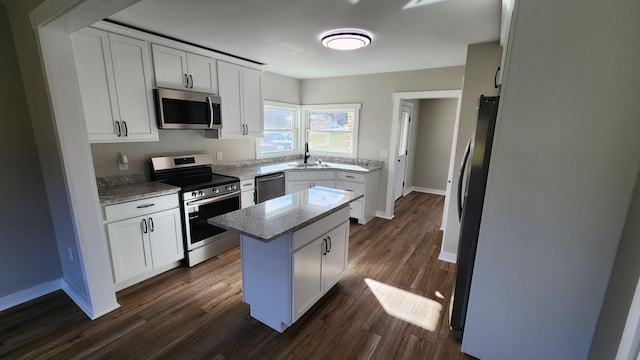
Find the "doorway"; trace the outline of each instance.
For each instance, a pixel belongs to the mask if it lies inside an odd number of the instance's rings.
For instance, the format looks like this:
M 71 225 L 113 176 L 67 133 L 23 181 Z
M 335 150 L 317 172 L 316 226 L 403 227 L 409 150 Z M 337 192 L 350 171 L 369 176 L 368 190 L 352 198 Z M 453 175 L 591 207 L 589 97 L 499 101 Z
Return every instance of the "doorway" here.
M 398 143 L 397 160 L 397 168 L 394 184 L 394 202 L 404 195 L 404 190 L 406 181 L 408 148 L 410 133 L 410 124 L 413 111 L 413 103 L 403 100 L 402 103 L 402 108 L 400 116 L 400 127 Z
M 400 92 L 393 94 L 394 104 L 389 153 L 391 156 L 389 160 L 389 169 L 388 173 L 385 212 L 385 218 L 394 218 L 394 207 L 397 193 L 396 191 L 397 177 L 406 172 L 406 159 L 403 167 L 402 160 L 398 161 L 402 140 L 402 121 L 404 106 L 407 100 L 426 99 L 456 99 L 457 101 L 453 135 L 451 141 L 451 153 L 448 167 L 443 218 L 441 230 L 446 229 L 446 224 L 448 220 L 447 214 L 452 202 L 452 190 L 451 188 L 456 156 L 456 141 L 458 134 L 462 94 L 462 90 L 444 90 L 438 91 Z

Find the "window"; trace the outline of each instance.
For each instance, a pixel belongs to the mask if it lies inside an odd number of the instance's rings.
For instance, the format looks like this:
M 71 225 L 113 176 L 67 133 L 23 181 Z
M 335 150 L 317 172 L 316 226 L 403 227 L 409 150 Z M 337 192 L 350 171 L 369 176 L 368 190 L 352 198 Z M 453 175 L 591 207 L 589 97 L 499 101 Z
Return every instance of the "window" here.
M 303 107 L 306 130 L 306 140 L 309 145 L 309 151 L 314 155 L 339 156 L 342 157 L 357 157 L 357 139 L 360 104 L 335 104 L 333 105 L 311 105 Z
M 298 105 L 265 101 L 264 106 L 264 137 L 257 140 L 257 157 L 261 158 L 290 155 L 299 153 L 300 115 L 300 106 Z

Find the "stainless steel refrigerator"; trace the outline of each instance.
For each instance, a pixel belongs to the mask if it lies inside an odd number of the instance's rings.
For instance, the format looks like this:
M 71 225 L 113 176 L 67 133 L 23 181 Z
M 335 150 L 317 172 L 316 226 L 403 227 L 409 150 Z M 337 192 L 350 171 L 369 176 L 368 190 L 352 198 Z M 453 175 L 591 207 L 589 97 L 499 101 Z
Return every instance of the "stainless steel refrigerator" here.
M 456 277 L 451 309 L 450 323 L 451 331 L 457 339 L 462 339 L 466 316 L 476 251 L 483 206 L 497 113 L 498 109 L 499 97 L 488 97 L 480 96 L 475 134 L 468 142 L 463 158 L 459 175 L 458 188 L 458 216 L 461 223 L 460 228 Z

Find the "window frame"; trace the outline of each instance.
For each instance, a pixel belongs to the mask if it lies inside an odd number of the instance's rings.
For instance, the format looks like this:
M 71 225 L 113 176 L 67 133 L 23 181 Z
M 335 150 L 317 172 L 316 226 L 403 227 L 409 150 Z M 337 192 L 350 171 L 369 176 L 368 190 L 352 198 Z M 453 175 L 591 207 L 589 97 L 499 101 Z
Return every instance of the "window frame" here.
M 352 135 L 353 139 L 352 144 L 352 153 L 342 152 L 331 152 L 315 151 L 311 148 L 309 149 L 309 153 L 314 156 L 338 157 L 349 158 L 357 158 L 358 154 L 358 143 L 359 123 L 361 104 L 359 103 L 344 103 L 340 104 L 301 105 L 302 126 L 304 127 L 304 141 L 307 142 L 310 129 L 309 120 L 309 112 L 341 112 L 354 111 L 354 117 Z
M 262 138 L 256 138 L 255 146 L 256 158 L 259 159 L 273 158 L 294 155 L 298 155 L 302 153 L 302 148 L 304 128 L 302 124 L 301 117 L 302 112 L 300 105 L 288 103 L 265 100 L 263 101 L 264 110 L 271 109 L 290 111 L 294 113 L 293 128 L 293 133 L 294 145 L 292 150 L 284 151 L 276 151 L 264 153 L 260 152 L 260 141 L 264 137 L 264 133 L 271 130 L 276 131 L 283 129 L 268 129 L 265 125 L 263 129 L 263 136 Z

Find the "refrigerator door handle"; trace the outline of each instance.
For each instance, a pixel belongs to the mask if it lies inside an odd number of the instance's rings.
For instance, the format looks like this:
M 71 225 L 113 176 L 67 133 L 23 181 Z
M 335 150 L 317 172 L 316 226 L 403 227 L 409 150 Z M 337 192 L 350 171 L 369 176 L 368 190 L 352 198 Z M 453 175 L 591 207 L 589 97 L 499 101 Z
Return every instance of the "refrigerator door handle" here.
M 458 209 L 458 215 L 459 221 L 461 221 L 462 209 L 462 199 L 463 179 L 467 164 L 469 155 L 470 153 L 470 149 L 472 138 L 470 138 L 466 146 L 465 151 L 461 165 L 458 180 L 458 197 L 457 201 Z

